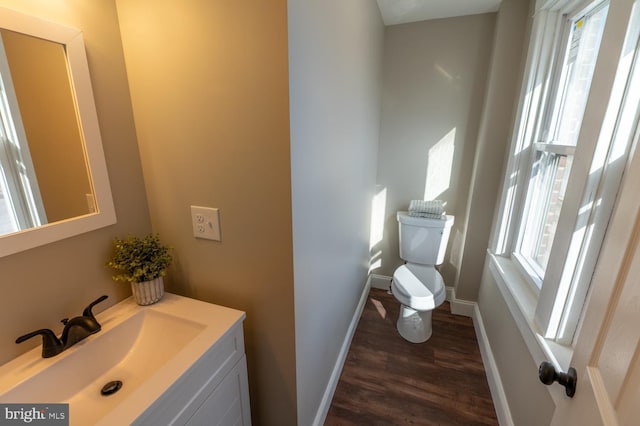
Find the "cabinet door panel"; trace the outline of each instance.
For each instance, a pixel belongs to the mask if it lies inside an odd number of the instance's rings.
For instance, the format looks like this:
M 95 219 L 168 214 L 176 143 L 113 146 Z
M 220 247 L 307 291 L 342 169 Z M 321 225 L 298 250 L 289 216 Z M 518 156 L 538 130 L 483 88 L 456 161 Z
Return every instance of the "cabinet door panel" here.
M 249 400 L 247 379 L 246 360 L 245 356 L 243 356 L 217 387 L 213 391 L 196 411 L 186 424 L 190 426 L 234 426 L 238 425 L 247 426 L 251 424 L 249 405 Z

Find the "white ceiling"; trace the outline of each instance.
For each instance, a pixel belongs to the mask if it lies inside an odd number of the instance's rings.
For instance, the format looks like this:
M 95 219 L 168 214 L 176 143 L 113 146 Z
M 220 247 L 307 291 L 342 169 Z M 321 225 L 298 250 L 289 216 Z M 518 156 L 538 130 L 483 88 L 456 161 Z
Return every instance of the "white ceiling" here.
M 385 25 L 390 25 L 427 20 L 493 12 L 497 11 L 502 0 L 377 0 L 383 19 Z

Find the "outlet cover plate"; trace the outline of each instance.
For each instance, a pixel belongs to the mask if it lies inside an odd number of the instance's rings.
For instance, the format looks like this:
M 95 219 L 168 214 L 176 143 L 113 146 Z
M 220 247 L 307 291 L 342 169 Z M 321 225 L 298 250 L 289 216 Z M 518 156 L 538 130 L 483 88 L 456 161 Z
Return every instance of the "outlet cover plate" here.
M 196 206 L 191 206 L 191 214 L 194 237 L 198 238 L 221 241 L 220 223 L 219 216 L 219 209 L 215 208 Z

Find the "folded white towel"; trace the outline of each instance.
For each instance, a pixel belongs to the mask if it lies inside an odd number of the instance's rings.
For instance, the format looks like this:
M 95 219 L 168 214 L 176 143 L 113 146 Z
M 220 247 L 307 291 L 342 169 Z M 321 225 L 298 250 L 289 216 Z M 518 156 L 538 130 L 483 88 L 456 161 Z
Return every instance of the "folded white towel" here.
M 428 213 L 413 211 L 409 211 L 408 214 L 409 216 L 414 217 L 428 218 L 435 219 L 444 219 L 446 214 L 442 213 L 443 214 Z
M 445 213 L 444 208 L 444 202 L 441 200 L 411 200 L 409 207 L 409 214 L 412 215 L 411 213 L 418 213 L 434 215 L 440 216 Z

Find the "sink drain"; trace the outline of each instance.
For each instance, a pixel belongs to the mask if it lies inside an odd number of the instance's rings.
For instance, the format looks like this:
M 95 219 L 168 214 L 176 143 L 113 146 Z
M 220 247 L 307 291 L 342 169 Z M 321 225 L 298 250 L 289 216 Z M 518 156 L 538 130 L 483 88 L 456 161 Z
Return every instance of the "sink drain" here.
M 121 380 L 114 380 L 116 381 L 111 381 L 107 383 L 102 387 L 101 391 L 101 395 L 106 396 L 113 394 L 120 390 L 123 384 Z

